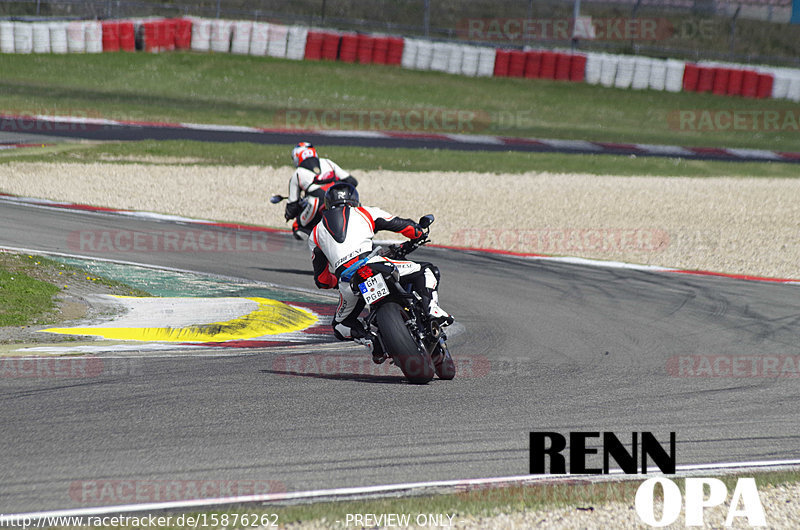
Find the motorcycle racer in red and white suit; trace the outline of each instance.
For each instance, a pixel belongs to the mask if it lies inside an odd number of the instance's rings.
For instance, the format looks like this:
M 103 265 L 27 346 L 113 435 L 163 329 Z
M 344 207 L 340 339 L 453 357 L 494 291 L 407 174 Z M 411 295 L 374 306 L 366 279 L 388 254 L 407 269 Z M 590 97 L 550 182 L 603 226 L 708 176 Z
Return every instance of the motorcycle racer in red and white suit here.
M 353 292 L 348 281 L 339 282 L 339 276 L 347 267 L 371 253 L 373 249 L 373 237 L 377 231 L 384 230 L 400 233 L 412 240 L 423 235 L 418 224 L 411 220 L 394 216 L 378 208 L 360 206 L 357 189 L 346 183 L 337 183 L 327 191 L 321 220 L 313 229 L 308 241 L 311 252 L 316 286 L 322 289 L 339 287 L 340 301 L 332 322 L 334 334 L 340 340 L 353 340 L 370 348 L 375 362 L 380 363 L 387 359 L 377 343 L 367 332 L 358 317 L 364 307 L 364 300 Z M 438 269 L 430 263 L 418 263 L 406 260 L 391 260 L 382 256 L 373 256 L 368 263 L 391 261 L 397 268 L 403 283 L 410 283 L 428 308 L 429 318 L 434 319 L 441 325 L 452 324 L 453 318 L 438 305 Z
M 300 142 L 292 149 L 292 157 L 296 170 L 289 182 L 288 202 L 285 209 L 285 220 L 295 219 L 292 230 L 296 239 L 306 239 L 311 230 L 320 218 L 325 193 L 335 182 L 344 181 L 356 186 L 358 181 L 330 159 L 319 157 L 316 150 L 310 142 Z

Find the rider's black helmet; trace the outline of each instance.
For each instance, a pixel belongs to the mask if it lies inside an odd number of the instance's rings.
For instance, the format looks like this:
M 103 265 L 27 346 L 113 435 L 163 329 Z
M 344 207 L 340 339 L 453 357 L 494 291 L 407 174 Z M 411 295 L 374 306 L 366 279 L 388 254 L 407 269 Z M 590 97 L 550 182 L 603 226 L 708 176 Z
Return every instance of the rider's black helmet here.
M 359 197 L 358 193 L 355 187 L 345 182 L 338 182 L 328 189 L 325 195 L 324 201 L 326 209 L 328 210 L 346 205 L 349 205 L 355 207 L 360 206 Z

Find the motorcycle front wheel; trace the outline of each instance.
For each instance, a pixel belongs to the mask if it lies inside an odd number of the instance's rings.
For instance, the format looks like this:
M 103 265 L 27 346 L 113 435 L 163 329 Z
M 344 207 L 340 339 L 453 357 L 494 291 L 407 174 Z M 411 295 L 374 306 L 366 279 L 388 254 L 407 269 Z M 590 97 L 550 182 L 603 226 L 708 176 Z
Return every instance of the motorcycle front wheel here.
M 432 380 L 435 373 L 433 363 L 429 355 L 419 347 L 406 324 L 405 312 L 401 306 L 393 302 L 388 302 L 378 308 L 376 317 L 379 331 L 388 354 L 392 357 L 395 365 L 399 367 L 412 384 L 425 384 Z

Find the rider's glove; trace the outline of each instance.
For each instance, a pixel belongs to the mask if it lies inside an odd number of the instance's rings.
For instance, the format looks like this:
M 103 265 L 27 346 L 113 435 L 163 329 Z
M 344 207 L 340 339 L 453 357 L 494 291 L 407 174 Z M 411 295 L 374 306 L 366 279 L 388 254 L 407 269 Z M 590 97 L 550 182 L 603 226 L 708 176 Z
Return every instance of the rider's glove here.
M 302 208 L 299 201 L 294 201 L 287 204 L 285 208 L 285 218 L 287 221 L 296 217 L 302 210 Z

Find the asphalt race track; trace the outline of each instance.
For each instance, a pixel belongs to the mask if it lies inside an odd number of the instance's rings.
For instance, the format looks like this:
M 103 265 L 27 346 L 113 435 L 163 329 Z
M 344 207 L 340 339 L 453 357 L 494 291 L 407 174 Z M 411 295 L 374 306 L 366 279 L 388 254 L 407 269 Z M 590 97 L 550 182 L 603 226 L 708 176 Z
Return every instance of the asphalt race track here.
M 0 513 L 10 513 L 87 506 L 75 491 L 89 480 L 271 480 L 288 491 L 420 481 L 518 475 L 528 472 L 528 431 L 655 431 L 662 441 L 676 430 L 678 465 L 800 458 L 797 378 L 785 377 L 676 377 L 667 370 L 670 357 L 692 355 L 800 355 L 797 337 L 800 303 L 797 286 L 699 276 L 592 267 L 442 249 L 422 249 L 413 257 L 438 263 L 442 271 L 442 303 L 466 329 L 449 342 L 456 361 L 473 367 L 457 379 L 416 386 L 405 384 L 400 375 L 337 373 L 292 375 L 276 368 L 274 351 L 244 350 L 218 356 L 142 356 L 132 372 L 80 379 L 0 378 L 0 420 L 3 444 L 0 453 Z M 0 200 L 0 245 L 69 253 L 67 235 L 74 230 L 121 229 L 148 231 L 176 228 L 173 223 L 94 213 L 27 206 Z M 266 253 L 101 253 L 99 257 L 190 269 L 313 289 L 306 246 L 287 238 L 283 249 Z M 367 355 L 350 347 L 327 350 L 326 355 Z M 196 230 L 223 230 L 193 225 Z

